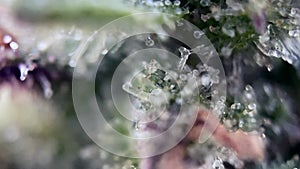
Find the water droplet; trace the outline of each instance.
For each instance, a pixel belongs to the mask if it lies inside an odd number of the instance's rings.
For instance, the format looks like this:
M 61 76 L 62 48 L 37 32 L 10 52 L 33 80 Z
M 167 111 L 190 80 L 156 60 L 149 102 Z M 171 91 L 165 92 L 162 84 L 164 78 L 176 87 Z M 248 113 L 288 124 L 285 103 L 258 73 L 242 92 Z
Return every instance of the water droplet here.
M 182 9 L 179 7 L 175 9 L 175 14 L 180 15 L 182 14 Z
M 12 37 L 9 35 L 4 35 L 3 38 L 3 43 L 7 44 L 11 42 L 12 41 Z
M 136 131 L 140 130 L 140 122 L 141 121 L 137 120 L 135 121 L 134 122 L 134 128 Z
M 178 66 L 179 71 L 182 71 L 188 59 L 190 54 L 191 54 L 191 51 L 184 47 L 180 47 L 179 49 L 180 55 L 181 53 L 181 58 L 179 63 Z
M 243 128 L 244 125 L 244 121 L 239 121 L 239 125 L 238 123 L 239 128 Z M 244 112 L 245 115 L 247 112 Z
M 200 0 L 200 5 L 204 6 L 205 7 L 210 6 L 211 5 L 211 1 L 209 0 Z
M 175 6 L 179 6 L 181 4 L 180 0 L 175 0 L 174 3 Z
M 213 163 L 213 169 L 224 169 L 223 163 L 221 159 L 219 158 L 217 158 Z
M 256 104 L 254 103 L 252 103 L 247 106 L 249 110 L 255 110 L 256 108 Z
M 298 28 L 299 29 L 294 29 L 289 31 L 289 33 L 288 33 L 290 37 L 299 37 L 300 35 L 300 29 Z
M 267 64 L 266 67 L 269 72 L 272 71 L 273 67 L 271 64 Z
M 230 37 L 233 37 L 231 38 L 235 37 L 235 30 L 232 28 L 230 28 L 225 25 L 222 27 L 222 32 Z
M 106 49 L 102 50 L 101 54 L 104 55 L 105 55 L 109 52 L 107 51 L 109 50 Z
M 53 89 L 52 91 L 51 87 L 48 87 L 44 89 L 44 96 L 49 99 L 50 98 L 51 98 L 53 94 Z
M 253 102 L 255 99 L 255 93 L 253 89 L 250 85 L 246 85 L 244 93 L 243 93 L 245 101 L 247 101 L 249 104 L 249 102 Z
M 248 113 L 249 117 L 254 117 L 254 116 L 256 113 L 256 111 L 249 111 Z M 252 118 L 250 120 L 251 123 L 256 123 L 256 119 Z
M 53 93 L 53 92 L 50 81 L 49 81 L 45 75 L 42 74 L 40 75 L 39 76 L 40 83 L 44 93 L 44 96 L 48 99 L 52 97 Z
M 240 110 L 241 108 L 241 103 L 235 103 L 231 105 L 230 108 L 234 110 Z
M 205 34 L 201 31 L 194 31 L 193 35 L 195 39 L 200 39 L 202 36 L 203 35 Z
M 165 5 L 169 6 L 172 5 L 172 2 L 169 0 L 165 0 L 164 4 L 165 2 Z
M 19 47 L 18 43 L 17 43 L 13 41 L 13 43 L 12 41 L 9 45 L 11 49 L 16 50 L 19 48 Z
M 205 73 L 201 75 L 201 85 L 205 87 L 209 87 L 211 84 L 211 78 L 209 74 L 207 73 Z
M 291 8 L 290 15 L 290 16 L 295 17 L 299 11 L 299 9 L 295 8 Z
M 69 62 L 69 66 L 72 67 L 76 67 L 76 61 L 73 59 L 72 58 Z
M 150 36 L 149 35 L 146 39 L 145 44 L 146 46 L 151 47 L 154 45 L 154 41 L 152 40 Z
M 28 66 L 24 64 L 20 64 L 19 66 L 20 74 L 20 80 L 22 81 L 26 80 L 26 77 L 27 79 L 29 69 Z
M 183 101 L 183 98 L 176 98 L 175 102 L 180 105 L 182 105 Z
M 130 169 L 138 169 L 133 165 L 131 165 Z
M 253 90 L 252 86 L 248 85 L 246 85 L 245 88 L 246 91 L 249 92 Z
M 199 72 L 198 70 L 194 69 L 192 73 L 192 74 L 194 77 L 198 77 L 200 73 Z

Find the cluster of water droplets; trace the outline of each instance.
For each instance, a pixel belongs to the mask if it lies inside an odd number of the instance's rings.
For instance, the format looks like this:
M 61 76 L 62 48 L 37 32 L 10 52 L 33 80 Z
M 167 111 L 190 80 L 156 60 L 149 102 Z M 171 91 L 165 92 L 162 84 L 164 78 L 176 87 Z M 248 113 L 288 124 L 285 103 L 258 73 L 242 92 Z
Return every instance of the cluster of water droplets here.
M 220 166 L 225 168 L 224 161 L 235 167 L 236 168 L 243 168 L 244 163 L 243 162 L 243 161 L 238 158 L 236 154 L 236 152 L 229 148 L 223 147 L 218 147 L 218 148 L 214 156 L 215 156 L 215 159 L 214 164 L 220 164 L 220 160 L 221 161 L 223 162 Z
M 204 169 L 210 168 L 215 169 L 225 169 L 225 163 L 229 164 L 234 167 L 237 168 L 243 168 L 244 163 L 243 162 L 243 161 L 238 158 L 235 151 L 229 148 L 227 148 L 223 146 L 217 145 L 212 141 L 208 141 L 200 145 L 196 144 L 191 146 L 187 149 L 187 153 L 190 158 L 194 161 L 199 160 L 199 157 L 202 157 L 203 163 L 198 165 L 200 166 L 195 166 L 195 168 Z
M 84 168 L 88 169 L 99 168 L 100 165 L 102 169 L 138 169 L 135 165 L 133 160 L 126 159 L 109 153 L 105 151 L 100 149 L 95 145 L 88 145 L 86 146 L 81 148 L 78 154 L 79 160 L 83 162 L 84 166 Z
M 271 57 L 280 58 L 289 63 L 293 65 L 299 70 L 300 66 L 299 65 L 299 58 L 298 54 L 300 51 L 299 47 L 300 41 L 300 9 L 293 6 L 290 1 L 286 2 L 281 1 L 272 1 L 272 5 L 277 13 L 272 14 L 279 16 L 270 19 L 270 23 L 267 27 L 265 33 L 260 36 L 258 42 L 256 42 L 256 45 L 261 52 L 266 56 Z
M 19 73 L 12 71 L 15 75 L 19 75 L 18 79 L 22 82 L 26 82 L 29 76 L 30 76 L 29 82 L 30 81 L 38 81 L 38 83 L 42 89 L 45 97 L 48 98 L 52 97 L 53 92 L 52 90 L 50 81 L 43 71 L 39 71 L 33 75 L 33 74 L 30 73 L 38 69 L 38 64 L 34 61 L 40 58 L 42 56 L 37 55 L 36 52 L 30 52 L 32 53 L 27 53 L 25 58 L 23 62 L 17 62 L 16 65 L 12 64 L 13 65 L 12 67 L 16 66 L 19 71 Z M 22 48 L 19 49 L 19 43 L 16 42 L 15 38 L 13 38 L 11 34 L 0 32 L 4 35 L 0 37 L 4 38 L 0 41 L 0 50 L 8 50 L 4 47 L 9 47 L 9 50 L 13 50 L 11 51 L 20 53 L 20 50 L 23 50 L 23 46 L 21 46 Z M 3 61 L 7 62 L 7 59 Z M 6 56 L 4 56 L 8 58 L 10 57 Z M 6 51 L 3 51 L 2 55 L 3 53 Z
M 136 0 L 134 4 L 136 5 L 134 6 L 139 6 L 147 10 L 149 10 L 149 6 L 152 10 L 157 10 L 163 12 L 169 13 L 171 14 L 180 15 L 189 12 L 188 10 L 184 10 L 184 9 L 180 7 L 182 5 L 180 0 L 173 0 L 175 1 L 167 0 Z
M 37 83 L 41 86 L 44 96 L 49 99 L 53 94 L 52 86 L 50 80 L 46 75 L 44 72 L 37 70 L 37 69 L 38 67 L 39 66 L 35 63 L 27 61 L 29 62 L 25 63 L 19 63 L 18 66 L 20 73 L 19 80 L 25 83 L 28 78 L 28 76 L 30 76 L 29 78 L 35 78 L 39 82 Z M 37 77 L 32 77 L 30 73 L 36 70 L 38 71 L 37 72 L 34 76 L 36 76 Z
M 221 159 L 218 157 L 216 157 L 215 161 L 214 161 L 212 166 L 213 168 L 214 169 L 225 169 L 225 167 L 224 167 L 222 159 Z
M 244 12 L 245 11 L 245 7 L 244 4 L 243 4 L 238 1 L 232 0 L 234 1 L 226 1 L 227 8 L 221 8 L 220 5 L 216 4 L 211 4 L 210 9 L 211 9 L 211 13 L 210 15 L 218 21 L 223 17 L 226 16 L 237 16 Z M 206 0 L 201 0 L 204 1 L 208 1 Z
M 7 34 L 5 34 L 2 38 L 3 45 L 4 44 L 10 45 L 8 46 L 13 50 L 17 50 L 19 46 L 17 42 L 14 41 L 11 35 Z
M 259 116 L 258 118 L 258 112 L 256 95 L 252 86 L 248 85 L 246 85 L 241 97 L 242 98 L 236 99 L 240 101 L 236 101 L 227 107 L 224 112 L 221 116 L 221 120 L 224 125 L 228 128 L 235 131 L 235 130 L 240 129 L 244 130 L 245 131 L 250 131 L 259 130 L 259 127 L 261 123 L 261 120 Z
M 210 98 L 212 91 L 212 86 L 219 83 L 219 70 L 213 68 L 207 65 L 200 64 L 194 69 L 187 65 L 187 60 L 194 51 L 183 47 L 179 47 L 178 50 L 180 54 L 180 58 L 177 64 L 177 68 L 172 67 L 168 68 L 163 67 L 158 61 L 153 59 L 149 62 L 143 62 L 144 70 L 129 81 L 123 84 L 122 89 L 134 98 L 132 102 L 136 108 L 140 110 L 140 113 L 144 115 L 146 111 L 152 110 L 152 114 L 148 115 L 152 117 L 154 112 L 156 117 L 158 112 L 159 113 L 167 110 L 175 104 L 179 106 L 187 104 L 199 104 L 200 102 L 205 103 L 209 103 L 211 98 Z M 133 126 L 138 130 L 140 129 L 140 121 L 141 121 L 138 114 Z M 166 114 L 160 118 L 167 119 L 171 116 Z M 149 41 L 148 37 L 145 41 Z
M 79 47 L 82 43 L 83 37 L 82 32 L 77 29 L 73 28 L 69 31 L 61 30 L 53 33 L 53 36 L 44 37 L 38 37 L 35 42 L 31 42 L 27 44 L 21 44 L 20 50 L 19 46 L 16 42 L 15 43 L 13 38 L 7 35 L 4 38 L 5 43 L 10 44 L 12 49 L 21 51 L 24 56 L 24 61 L 17 64 L 19 71 L 19 77 L 18 77 L 21 82 L 28 83 L 33 80 L 38 83 L 37 84 L 42 90 L 45 97 L 50 99 L 53 94 L 52 86 L 49 75 L 46 69 L 42 68 L 48 65 L 56 64 L 57 68 L 67 65 L 71 66 L 75 66 L 72 61 L 81 48 Z M 30 51 L 29 53 L 24 51 Z
M 19 48 L 19 44 L 10 34 L 6 33 L 0 29 L 0 59 L 5 58 L 13 58 L 18 50 Z
M 298 65 L 298 56 L 296 52 L 299 50 L 296 46 L 298 45 L 300 41 L 296 39 L 281 37 L 284 36 L 277 32 L 276 28 L 272 25 L 268 25 L 267 31 L 262 35 L 259 37 L 259 41 L 255 43 L 257 44 L 256 45 L 261 52 L 265 55 L 271 57 L 280 58 L 289 63 L 290 64 Z
M 64 66 L 68 65 L 71 67 L 75 67 L 75 62 L 84 46 L 86 44 L 87 36 L 85 35 L 83 30 L 73 27 L 67 30 L 63 28 L 57 27 L 53 31 L 49 32 L 49 30 L 41 30 L 38 36 L 37 36 L 31 41 L 26 44 L 22 44 L 22 52 L 26 54 L 26 59 L 33 60 L 39 60 L 39 63 L 44 64 L 42 65 L 49 64 L 57 64 L 57 66 Z

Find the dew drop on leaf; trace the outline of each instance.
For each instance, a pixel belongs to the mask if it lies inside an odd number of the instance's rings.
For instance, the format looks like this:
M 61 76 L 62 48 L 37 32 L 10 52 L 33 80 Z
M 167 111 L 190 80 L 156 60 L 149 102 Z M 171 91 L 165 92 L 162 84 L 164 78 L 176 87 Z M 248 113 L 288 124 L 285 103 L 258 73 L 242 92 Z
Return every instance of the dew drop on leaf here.
M 29 69 L 28 66 L 24 64 L 20 64 L 19 66 L 20 74 L 20 80 L 22 81 L 26 80 L 26 77 L 27 79 Z

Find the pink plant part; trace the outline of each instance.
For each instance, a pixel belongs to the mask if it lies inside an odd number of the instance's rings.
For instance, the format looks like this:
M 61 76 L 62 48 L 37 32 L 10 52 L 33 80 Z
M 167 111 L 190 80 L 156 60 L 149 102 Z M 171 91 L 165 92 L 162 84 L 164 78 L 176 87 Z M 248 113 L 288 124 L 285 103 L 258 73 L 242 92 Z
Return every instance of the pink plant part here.
M 252 14 L 251 18 L 252 18 L 253 25 L 257 33 L 262 34 L 266 31 L 266 23 L 267 25 L 266 19 L 266 15 L 265 11 L 260 11 L 262 12 Z
M 265 157 L 265 143 L 263 139 L 258 134 L 248 133 L 239 130 L 235 132 L 228 131 L 223 125 L 219 123 L 217 116 L 210 116 L 210 118 L 206 120 L 206 119 L 210 112 L 207 110 L 203 109 L 198 112 L 198 116 L 196 122 L 186 137 L 176 146 L 170 150 L 158 156 L 145 159 L 143 159 L 140 165 L 140 169 L 190 169 L 191 164 L 190 166 L 185 159 L 187 152 L 187 147 L 190 143 L 194 143 L 198 141 L 202 129 L 213 133 L 211 139 L 217 144 L 221 145 L 230 149 L 234 151 L 240 160 L 244 160 L 263 161 Z M 213 131 L 214 127 L 217 122 L 218 124 L 217 128 Z M 205 121 L 207 124 L 203 125 Z M 205 158 L 203 157 L 196 157 L 199 158 Z

